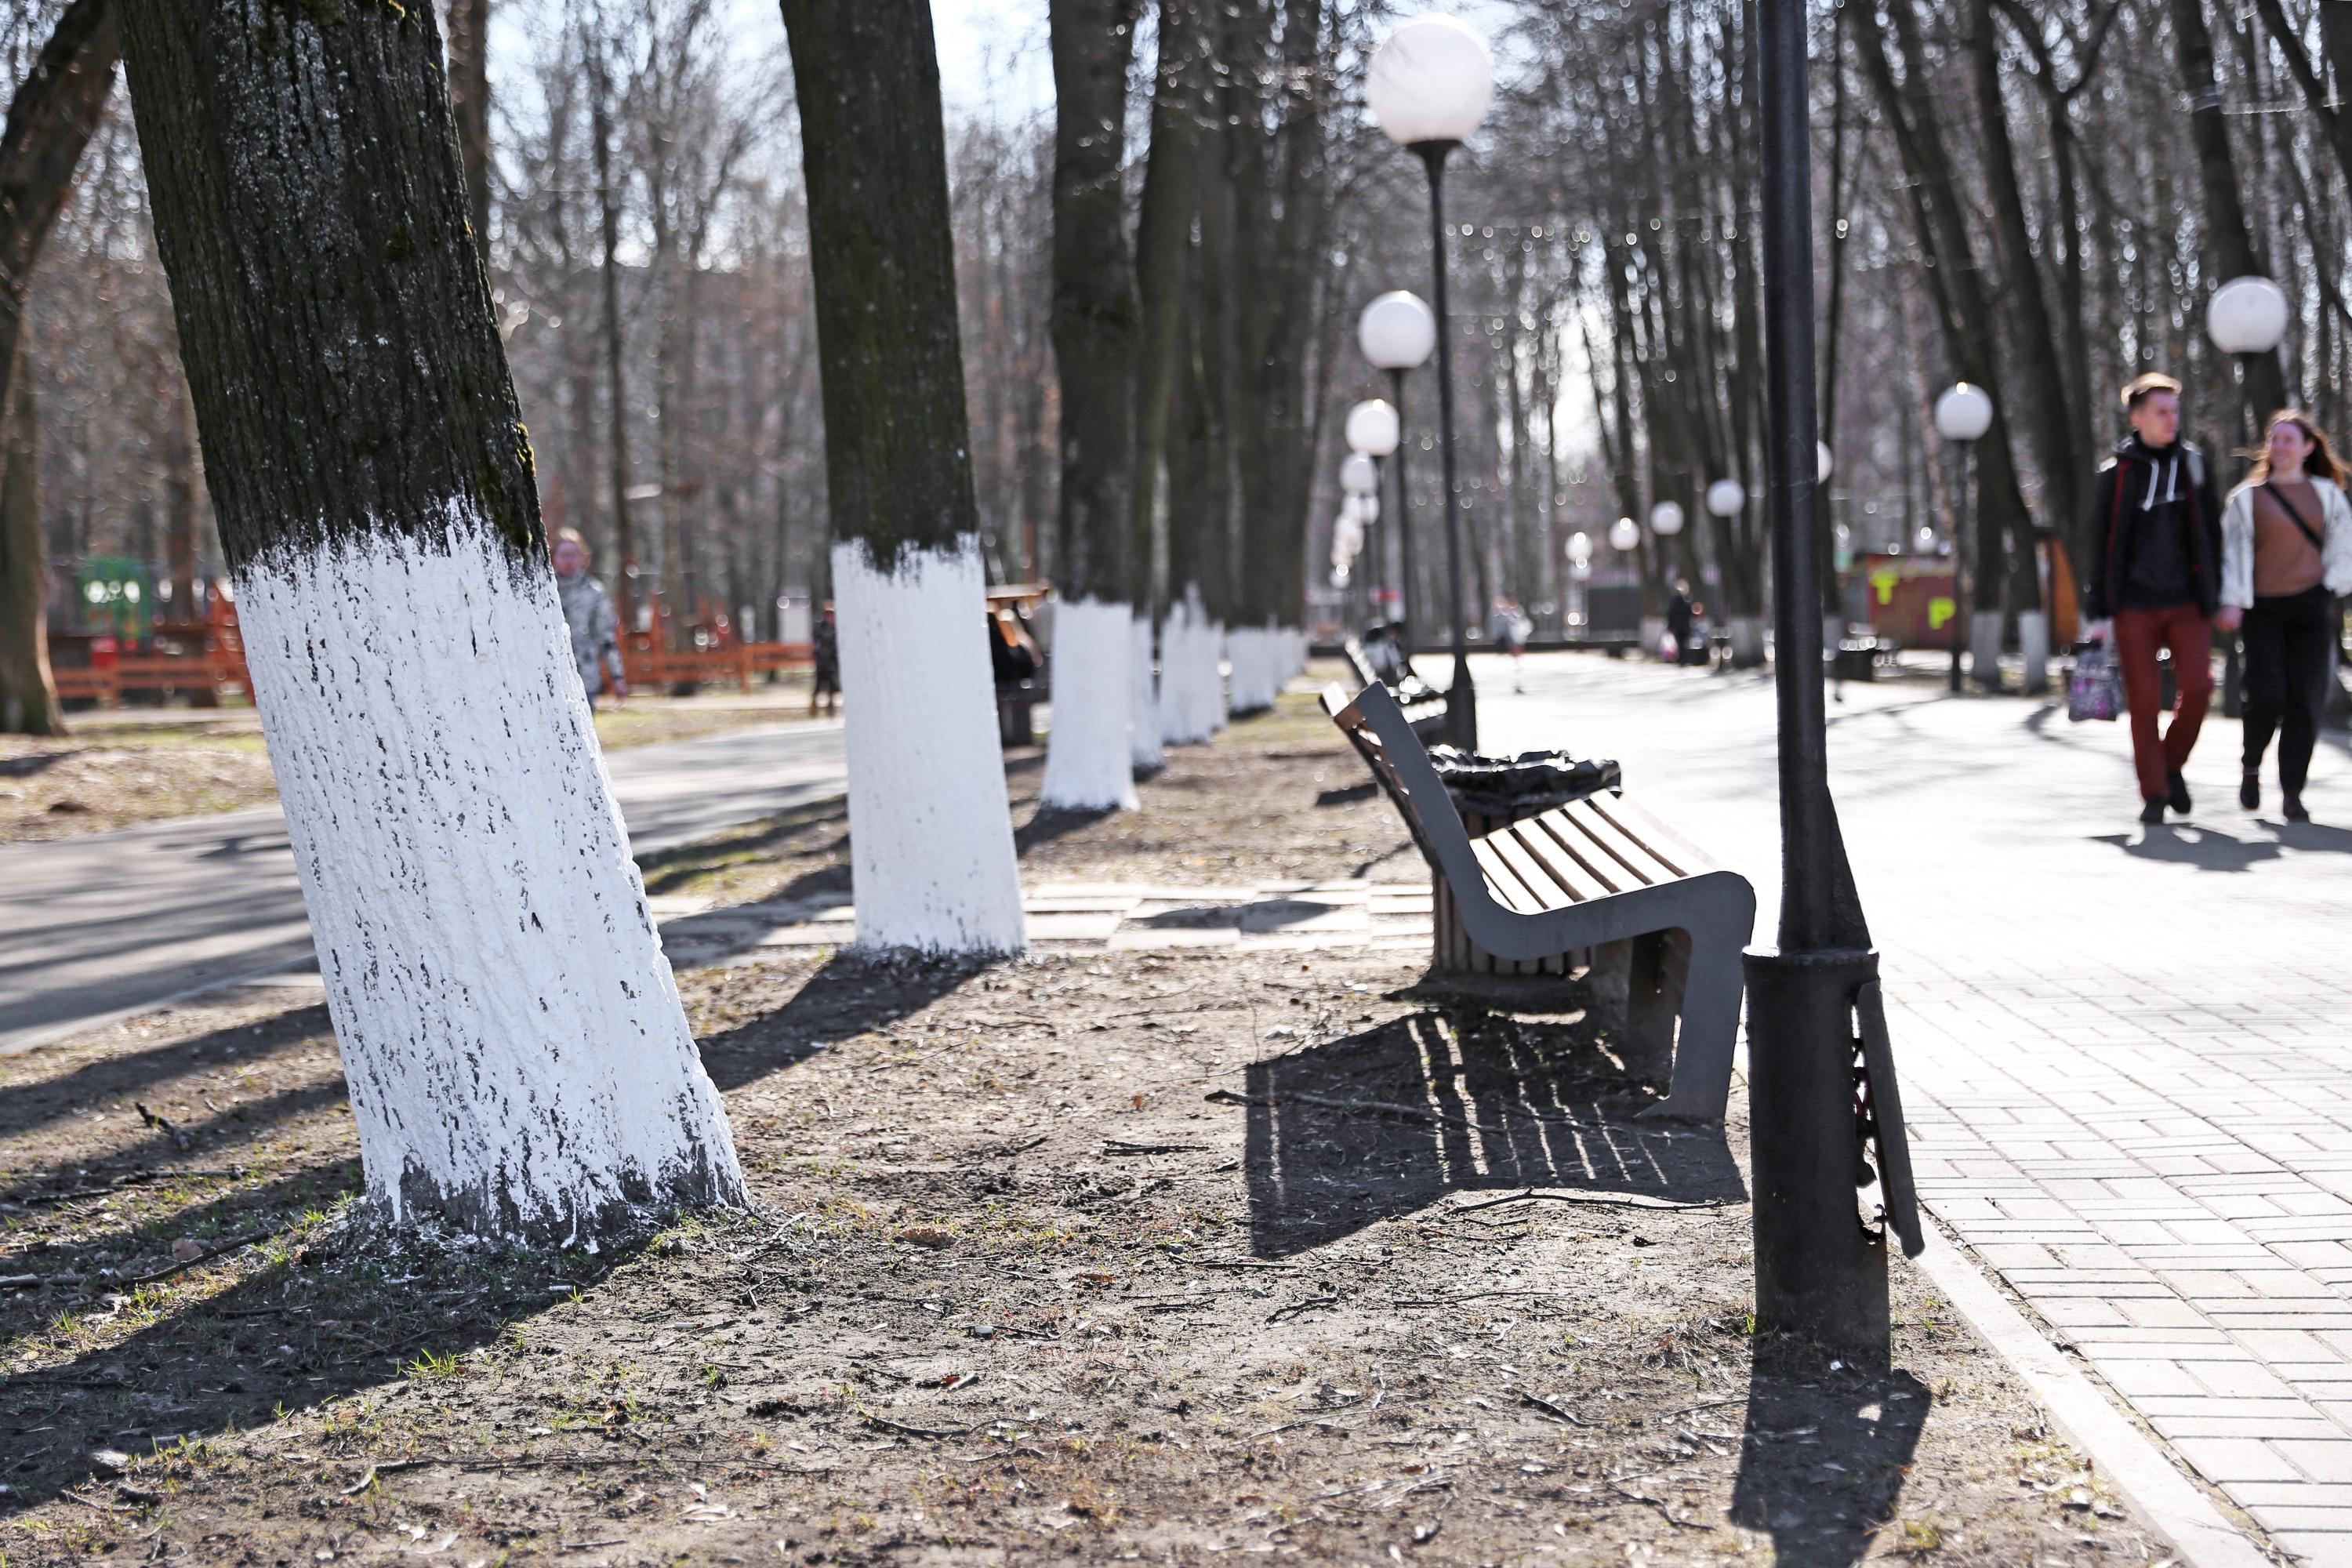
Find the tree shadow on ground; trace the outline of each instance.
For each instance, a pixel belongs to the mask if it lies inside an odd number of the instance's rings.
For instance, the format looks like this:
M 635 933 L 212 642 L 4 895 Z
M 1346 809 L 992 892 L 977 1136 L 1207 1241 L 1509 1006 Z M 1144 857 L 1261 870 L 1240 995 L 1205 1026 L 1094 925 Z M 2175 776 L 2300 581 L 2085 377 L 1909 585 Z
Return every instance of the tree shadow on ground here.
M 2227 873 L 2244 873 L 2256 865 L 2279 858 L 2283 850 L 2276 841 L 2243 840 L 2212 827 L 2167 825 L 2151 826 L 2142 834 L 2090 835 L 2091 841 L 2111 845 L 2137 858 L 2190 866 L 2202 870 Z
M 163 1313 L 126 1339 L 0 1382 L 0 1433 L 7 1433 L 0 1520 L 10 1517 L 70 1487 L 91 1507 L 113 1509 L 110 1498 L 89 1495 L 96 1449 L 147 1454 L 156 1447 L 236 1433 L 396 1378 L 425 1352 L 463 1359 L 494 1343 L 512 1322 L 535 1316 L 580 1288 L 591 1289 L 642 1248 L 610 1246 L 598 1257 L 484 1254 L 430 1259 L 353 1240 L 334 1256 L 319 1244 L 281 1247 L 264 1268 L 197 1304 Z M 325 1163 L 289 1179 L 338 1187 L 356 1184 L 356 1163 Z M 106 1313 L 142 1310 L 136 1295 L 106 1297 Z M 10 1322 L 12 1342 L 26 1332 L 21 1322 Z
M 331 1027 L 322 1005 L 290 1011 L 257 1022 L 228 1026 L 186 1039 L 123 1054 L 98 1057 L 60 1076 L 0 1089 L 0 1137 L 19 1136 L 69 1117 L 134 1101 L 149 1086 L 233 1061 L 246 1067 L 266 1066 L 274 1054 L 314 1041 Z M 256 1123 L 268 1117 L 248 1108 L 232 1120 Z
M 1832 1371 L 1831 1358 L 1818 1348 L 1758 1341 L 1730 1514 L 1735 1523 L 1772 1535 L 1778 1562 L 1812 1568 L 1842 1568 L 1862 1561 L 1894 1512 L 1931 1403 L 1927 1388 L 1907 1371 L 1873 1372 L 1846 1367 Z
M 1254 1253 L 1262 1258 L 1289 1257 L 1465 1191 L 1535 1188 L 1615 1194 L 1668 1205 L 1740 1202 L 1746 1191 L 1721 1130 L 1634 1120 L 1663 1090 L 1596 1045 L 1581 1021 L 1530 1020 L 1465 1006 L 1414 1014 L 1324 1045 L 1256 1062 L 1246 1068 L 1244 1164 Z
M 886 1026 L 923 1008 L 993 965 L 994 960 L 935 958 L 844 951 L 830 958 L 782 1006 L 736 1027 L 702 1038 L 700 1047 L 706 1068 L 724 1091 L 798 1064 L 831 1044 Z
M 69 749 L 0 760 L 0 777 L 28 777 L 43 772 L 64 761 L 73 753 Z
M 1015 856 L 1025 856 L 1035 849 L 1102 821 L 1115 814 L 1111 809 L 1076 809 L 1041 806 L 1014 833 Z

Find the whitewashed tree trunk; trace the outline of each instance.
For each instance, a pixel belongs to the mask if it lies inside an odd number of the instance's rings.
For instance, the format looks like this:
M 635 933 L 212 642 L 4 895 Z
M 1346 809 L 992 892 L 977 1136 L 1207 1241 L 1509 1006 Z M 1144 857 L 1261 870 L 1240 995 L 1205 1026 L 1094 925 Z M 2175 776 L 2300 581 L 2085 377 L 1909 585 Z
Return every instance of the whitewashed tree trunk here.
M 2019 631 L 2023 667 L 2023 690 L 2029 696 L 2043 695 L 2049 689 L 2050 629 L 2046 613 L 2038 610 L 2021 612 L 2019 616 Z
M 273 0 L 131 0 L 121 13 L 144 166 L 244 640 L 346 1071 L 370 1202 L 397 1222 L 436 1220 L 488 1237 L 593 1247 L 687 1205 L 742 1203 L 744 1186 L 718 1093 L 702 1069 L 614 807 L 551 581 L 532 468 L 479 255 L 469 237 L 438 37 L 430 6 L 281 6 Z
M 895 571 L 877 571 L 863 543 L 845 540 L 832 554 L 849 769 L 848 798 L 856 942 L 861 948 L 982 955 L 1018 952 L 1026 941 L 986 645 L 984 572 L 975 541 L 953 551 L 908 550 Z M 1069 633 L 1066 617 L 1057 626 L 1056 651 Z
M 1162 745 L 1163 727 L 1154 671 L 1154 626 L 1147 609 L 1139 608 L 1132 618 L 1130 651 L 1130 738 L 1133 772 L 1140 775 L 1154 773 L 1165 765 Z
M 1988 688 L 1997 688 L 2000 680 L 2000 662 L 2004 618 L 2001 610 L 1975 610 L 1970 615 L 1969 637 L 1971 676 L 1978 683 Z
M 1131 809 L 1138 804 L 1134 789 L 1130 663 L 1133 640 L 1132 614 L 1127 604 L 1092 599 L 1062 602 L 1056 610 L 1053 654 L 1052 710 L 1045 770 L 1038 798 L 1041 808 L 1087 810 Z
M 1232 668 L 1231 711 L 1237 716 L 1256 713 L 1272 708 L 1280 685 L 1278 632 L 1271 626 L 1230 627 L 1227 636 L 1228 655 Z
M 1209 741 L 1224 724 L 1224 681 L 1221 663 L 1224 630 L 1207 616 L 1197 588 L 1171 605 L 1162 632 L 1160 711 L 1165 743 L 1192 744 Z
M 1731 664 L 1738 668 L 1753 668 L 1761 666 L 1765 659 L 1764 628 L 1760 617 L 1748 615 L 1734 615 L 1728 618 L 1727 629 L 1729 635 Z
M 859 946 L 982 955 L 1018 951 L 1025 934 L 994 710 L 959 326 L 937 52 L 926 0 L 782 0 L 801 132 L 824 401 L 828 502 L 837 542 L 832 552 L 848 759 L 854 904 Z
M 744 1187 L 722 1106 L 696 1051 L 609 786 L 551 577 L 539 563 L 520 563 L 488 526 L 456 504 L 443 541 L 353 531 L 349 543 L 271 552 L 234 574 L 243 638 L 343 1059 L 370 1198 L 396 1222 L 435 1217 L 468 1231 L 593 1246 L 686 1202 L 741 1204 Z

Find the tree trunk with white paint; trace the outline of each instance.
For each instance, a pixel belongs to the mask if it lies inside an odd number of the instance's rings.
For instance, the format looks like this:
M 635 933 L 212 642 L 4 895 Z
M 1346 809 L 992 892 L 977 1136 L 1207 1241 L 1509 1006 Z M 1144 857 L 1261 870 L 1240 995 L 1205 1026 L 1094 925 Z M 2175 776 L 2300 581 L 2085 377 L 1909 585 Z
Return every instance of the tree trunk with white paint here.
M 1132 532 L 1136 411 L 1135 360 L 1140 345 L 1139 310 L 1122 185 L 1127 71 L 1132 54 L 1136 0 L 1050 0 L 1049 10 L 1055 91 L 1052 333 L 1061 387 L 1059 435 L 1061 471 L 1051 732 L 1038 805 L 1045 809 L 1119 809 L 1134 807 Z
M 927 0 L 782 0 L 802 132 L 823 388 L 829 497 L 836 539 L 832 559 L 845 710 L 854 898 L 860 946 L 974 954 L 1017 952 L 1026 940 L 994 707 L 953 270 L 938 64 Z
M 547 563 L 530 458 L 467 212 L 432 10 L 323 0 L 293 8 L 271 0 L 128 0 L 125 48 L 154 215 L 244 637 L 349 1084 L 370 1199 L 384 1217 L 526 1241 L 594 1247 L 686 1206 L 745 1201 L 722 1104 L 698 1060 L 604 773 Z
M 1149 605 L 1139 601 L 1131 617 L 1129 724 L 1132 769 L 1136 774 L 1149 774 L 1164 766 L 1160 697 L 1155 679 L 1155 633 Z

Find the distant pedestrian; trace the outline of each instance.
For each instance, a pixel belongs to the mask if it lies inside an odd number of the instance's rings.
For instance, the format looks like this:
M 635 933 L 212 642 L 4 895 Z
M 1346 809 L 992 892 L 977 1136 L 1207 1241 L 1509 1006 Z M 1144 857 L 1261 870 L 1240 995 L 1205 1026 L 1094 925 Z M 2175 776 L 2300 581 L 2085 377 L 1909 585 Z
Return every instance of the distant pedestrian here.
M 1688 662 L 1688 651 L 1696 623 L 1696 611 L 1686 580 L 1676 578 L 1665 612 L 1666 629 L 1675 645 L 1670 661 L 1679 663 Z
M 2221 506 L 2214 493 L 2212 470 L 2203 453 L 2179 437 L 2179 382 L 2152 372 L 2132 380 L 2121 392 L 2131 429 L 2096 475 L 2086 535 L 2100 554 L 2086 577 L 2085 607 L 2093 622 L 2111 622 L 2113 647 L 2125 686 L 2143 823 L 2161 823 L 2167 807 L 2185 816 L 2193 807 L 2183 773 L 2210 704 L 2211 637 L 2221 604 Z M 2159 738 L 2160 648 L 2168 649 L 2179 700 L 2173 721 Z
M 1405 674 L 1405 657 L 1399 628 L 1391 624 L 1378 623 L 1368 628 L 1362 641 L 1366 664 L 1382 684 L 1392 686 Z
M 569 528 L 559 531 L 552 554 L 562 610 L 567 626 L 572 655 L 588 703 L 593 710 L 608 677 L 615 698 L 626 697 L 627 689 L 617 638 L 618 622 L 611 599 L 602 582 L 589 574 L 590 552 L 581 533 Z
M 2286 409 L 2273 416 L 2249 476 L 2229 497 L 2222 521 L 2221 608 L 2214 622 L 2225 633 L 2242 626 L 2244 700 L 2241 805 L 2252 811 L 2260 805 L 2260 766 L 2274 732 L 2278 737 L 2282 812 L 2290 822 L 2309 820 L 2301 798 L 2337 655 L 2334 595 L 2352 591 L 2352 509 L 2341 487 L 2342 467 L 2324 432 L 2303 413 Z
M 1523 691 L 1522 659 L 1532 626 L 1517 602 L 1507 597 L 1496 597 L 1490 612 L 1487 630 L 1490 643 L 1510 658 L 1514 692 Z
M 812 715 L 818 713 L 821 700 L 824 714 L 830 716 L 835 710 L 840 689 L 840 677 L 837 633 L 834 606 L 828 603 L 823 606 L 812 631 L 813 683 L 809 710 Z

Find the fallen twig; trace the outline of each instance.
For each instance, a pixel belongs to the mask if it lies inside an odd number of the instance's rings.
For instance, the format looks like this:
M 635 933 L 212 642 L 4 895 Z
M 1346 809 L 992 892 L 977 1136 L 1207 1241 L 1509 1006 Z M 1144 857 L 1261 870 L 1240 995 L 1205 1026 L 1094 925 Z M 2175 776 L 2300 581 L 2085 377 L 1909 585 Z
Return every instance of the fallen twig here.
M 954 1428 L 930 1428 L 898 1422 L 867 1412 L 860 1411 L 860 1415 L 866 1423 L 879 1428 L 911 1436 L 931 1438 L 941 1438 L 966 1436 L 979 1429 L 975 1425 Z
M 1531 1391 L 1522 1388 L 1517 1391 L 1524 1403 L 1571 1426 L 1590 1429 L 1597 1427 L 1600 1424 L 1579 1417 L 1557 1404 L 1536 1394 Z
M 275 1227 L 250 1232 L 207 1249 L 195 1257 L 144 1275 L 131 1277 L 121 1281 L 123 1286 L 133 1287 L 161 1281 L 279 1234 Z

